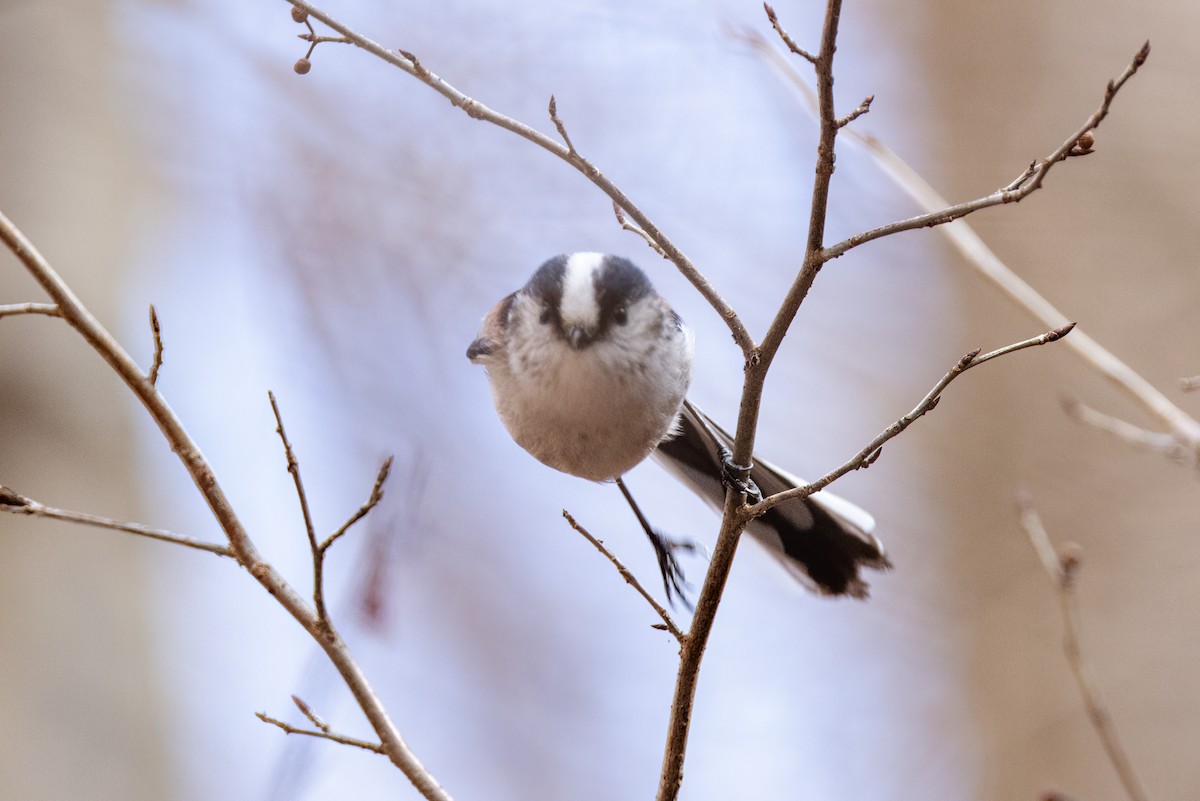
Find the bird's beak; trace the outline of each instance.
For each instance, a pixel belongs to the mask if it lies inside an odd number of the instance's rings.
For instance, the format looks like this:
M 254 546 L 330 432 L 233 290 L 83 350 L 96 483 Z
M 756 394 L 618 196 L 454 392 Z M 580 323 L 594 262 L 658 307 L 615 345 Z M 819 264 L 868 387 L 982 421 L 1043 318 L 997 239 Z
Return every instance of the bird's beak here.
M 584 326 L 578 325 L 572 325 L 567 332 L 567 339 L 572 348 L 578 350 L 589 345 L 593 337 Z
M 468 359 L 474 363 L 478 363 L 484 358 L 491 355 L 496 350 L 496 343 L 490 337 L 480 337 L 473 341 L 467 350 L 466 354 Z

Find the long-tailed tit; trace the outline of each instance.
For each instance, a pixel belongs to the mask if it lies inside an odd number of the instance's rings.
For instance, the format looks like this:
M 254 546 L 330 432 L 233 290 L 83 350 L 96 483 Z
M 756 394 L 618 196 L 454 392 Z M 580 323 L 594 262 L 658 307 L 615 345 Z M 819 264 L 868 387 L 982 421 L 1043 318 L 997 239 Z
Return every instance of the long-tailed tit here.
M 718 509 L 723 505 L 731 437 L 685 399 L 693 360 L 693 335 L 639 268 L 624 258 L 596 253 L 577 253 L 551 258 L 536 271 L 525 286 L 502 299 L 485 317 L 479 332 L 467 351 L 469 360 L 486 368 L 497 410 L 512 439 L 537 459 L 560 471 L 594 481 L 616 481 L 633 506 L 655 549 L 669 598 L 673 590 L 682 597 L 682 576 L 671 550 L 678 546 L 647 525 L 620 477 L 651 453 L 692 489 Z M 773 553 L 802 583 L 821 594 L 866 597 L 868 587 L 859 574 L 860 567 L 890 568 L 880 542 L 871 534 L 875 522 L 865 511 L 825 491 L 802 500 L 782 503 L 751 522 L 746 530 Z M 763 493 L 772 494 L 805 483 L 757 457 L 749 478 Z

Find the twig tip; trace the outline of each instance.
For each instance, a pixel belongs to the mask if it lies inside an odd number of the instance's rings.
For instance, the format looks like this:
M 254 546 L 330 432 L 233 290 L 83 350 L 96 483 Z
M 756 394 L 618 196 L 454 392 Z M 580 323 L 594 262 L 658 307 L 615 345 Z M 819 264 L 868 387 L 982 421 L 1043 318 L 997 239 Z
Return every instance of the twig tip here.
M 1064 337 L 1070 333 L 1073 330 L 1077 323 L 1075 322 L 1071 322 L 1065 325 L 1048 332 L 1047 337 L 1047 342 L 1052 342 Z
M 1140 67 L 1144 64 L 1148 57 L 1151 49 L 1150 41 L 1146 40 L 1134 58 L 1134 63 L 1136 67 Z
M 20 508 L 29 506 L 30 500 L 24 497 L 7 487 L 0 485 L 0 506 L 16 507 Z

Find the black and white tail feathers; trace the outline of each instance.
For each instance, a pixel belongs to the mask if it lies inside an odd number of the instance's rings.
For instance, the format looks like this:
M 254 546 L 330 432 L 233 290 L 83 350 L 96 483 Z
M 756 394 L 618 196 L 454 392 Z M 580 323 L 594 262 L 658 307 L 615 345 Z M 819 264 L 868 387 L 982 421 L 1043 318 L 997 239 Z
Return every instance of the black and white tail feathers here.
M 872 535 L 876 522 L 868 513 L 840 497 L 821 490 L 805 499 L 789 501 L 778 505 L 750 523 L 746 531 L 768 549 L 796 579 L 818 594 L 867 598 L 869 588 L 860 575 L 860 568 L 887 569 L 892 566 L 877 538 Z M 724 498 L 721 447 L 732 448 L 733 438 L 695 406 L 684 400 L 678 435 L 659 444 L 654 454 L 664 466 L 703 498 L 720 509 Z M 756 456 L 750 477 L 765 496 L 807 483 Z

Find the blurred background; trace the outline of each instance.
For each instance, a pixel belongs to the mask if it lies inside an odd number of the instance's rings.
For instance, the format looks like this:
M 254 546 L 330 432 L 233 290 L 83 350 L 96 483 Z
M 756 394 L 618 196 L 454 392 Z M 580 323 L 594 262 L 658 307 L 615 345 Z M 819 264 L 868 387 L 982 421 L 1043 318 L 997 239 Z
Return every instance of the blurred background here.
M 330 554 L 331 612 L 410 745 L 457 799 L 650 798 L 656 787 L 677 653 L 648 608 L 559 516 L 564 506 L 654 587 L 654 557 L 615 489 L 552 473 L 512 444 L 494 414 L 484 374 L 463 357 L 481 316 L 549 255 L 582 249 L 620 253 L 638 261 L 698 334 L 693 400 L 731 423 L 740 385 L 740 359 L 719 319 L 669 266 L 613 222 L 610 201 L 564 164 L 504 131 L 474 122 L 415 80 L 356 49 L 322 44 L 303 78 L 291 70 L 305 49 L 285 2 L 4 1 L 0 15 L 0 205 L 142 364 L 152 357 L 147 305 L 157 304 L 167 350 L 159 385 L 201 445 L 261 550 L 304 592 L 310 587 L 307 543 L 265 393 L 276 391 L 321 531 L 331 531 L 365 500 L 382 458 L 397 457 L 385 501 Z M 1186 798 L 1200 793 L 1200 646 L 1193 634 L 1200 611 L 1200 520 L 1195 473 L 1068 421 L 1058 400 L 1067 395 L 1147 425 L 1154 423 L 1059 346 L 1014 355 L 956 382 L 938 409 L 836 489 L 872 511 L 897 569 L 874 577 L 868 604 L 809 597 L 751 542 L 740 550 L 701 675 L 682 798 L 1027 799 L 1052 786 L 1085 800 L 1121 797 L 1062 658 L 1057 599 L 1014 515 L 1014 491 L 1030 488 L 1054 539 L 1081 542 L 1085 647 L 1128 749 L 1152 796 Z M 1130 4 L 860 0 L 843 9 L 836 73 L 840 113 L 877 96 L 859 127 L 883 138 L 951 199 L 971 199 L 1005 184 L 1079 125 L 1147 37 L 1155 50 L 1099 132 L 1096 154 L 1061 166 L 1028 201 L 970 218 L 998 253 L 1088 331 L 1194 413 L 1200 402 L 1175 390 L 1177 377 L 1198 373 L 1200 114 L 1200 6 L 1183 0 Z M 339 731 L 369 737 L 367 723 L 304 633 L 243 572 L 209 555 L 105 532 L 0 515 L 0 799 L 417 798 L 403 777 L 377 755 L 287 736 L 253 718 L 255 710 L 299 721 L 288 696 L 298 693 Z M 778 74 L 729 31 L 769 28 L 756 2 L 338 2 L 327 10 L 387 46 L 403 48 L 476 99 L 545 130 L 551 93 L 576 145 L 675 239 L 760 336 L 800 262 L 808 212 L 816 125 Z M 766 385 L 760 452 L 803 475 L 823 474 L 908 410 L 967 349 L 1000 347 L 1044 330 L 969 272 L 936 232 L 919 231 L 867 245 L 825 269 Z M 0 482 L 42 502 L 219 539 L 219 531 L 156 430 L 99 359 L 58 320 L 0 319 Z M 861 151 L 842 143 L 831 201 L 829 241 L 917 212 Z M 712 543 L 717 517 L 647 463 L 628 478 L 658 526 Z M 775 4 L 794 39 L 815 49 L 822 15 L 816 4 Z M 44 299 L 13 258 L 0 254 L 0 304 Z M 683 565 L 698 586 L 704 563 Z

